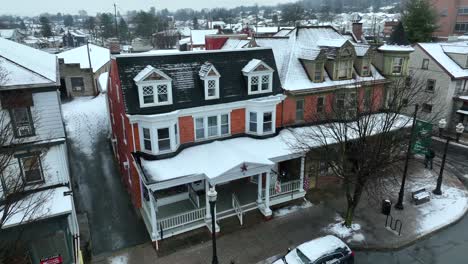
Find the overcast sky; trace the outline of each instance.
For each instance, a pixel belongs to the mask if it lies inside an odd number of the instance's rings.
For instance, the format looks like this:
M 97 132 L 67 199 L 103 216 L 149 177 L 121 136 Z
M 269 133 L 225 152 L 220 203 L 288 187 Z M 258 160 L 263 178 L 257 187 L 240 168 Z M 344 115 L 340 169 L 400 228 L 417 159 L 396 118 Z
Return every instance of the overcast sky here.
M 157 9 L 167 8 L 170 10 L 175 10 L 181 8 L 191 8 L 195 9 L 221 7 L 228 8 L 243 5 L 251 5 L 256 3 L 260 5 L 271 5 L 280 3 L 292 2 L 296 0 L 1 0 L 0 14 L 27 15 L 38 15 L 45 12 L 52 13 L 77 13 L 78 10 L 82 9 L 86 10 L 89 14 L 94 14 L 98 12 L 113 12 L 113 3 L 116 3 L 120 12 L 124 13 L 129 10 L 146 10 L 153 6 Z

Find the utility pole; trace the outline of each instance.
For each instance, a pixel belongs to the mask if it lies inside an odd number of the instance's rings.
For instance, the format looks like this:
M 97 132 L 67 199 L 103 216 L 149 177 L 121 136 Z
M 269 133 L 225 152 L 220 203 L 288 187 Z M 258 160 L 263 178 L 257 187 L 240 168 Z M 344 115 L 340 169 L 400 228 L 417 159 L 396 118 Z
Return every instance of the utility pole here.
M 412 143 L 413 137 L 413 135 L 415 131 L 415 126 L 417 115 L 419 105 L 417 103 L 415 106 L 415 110 L 414 112 L 412 125 L 408 148 L 407 150 L 405 164 L 402 181 L 397 203 L 394 207 L 399 210 L 403 210 L 404 209 L 403 205 L 404 193 L 405 184 L 407 175 L 408 165 L 411 152 Z
M 119 43 L 120 43 L 120 39 L 118 29 L 117 13 L 117 7 L 115 3 L 114 4 L 114 9 L 115 25 L 115 34 L 118 39 L 119 39 Z
M 90 51 L 89 45 L 89 41 L 88 39 L 86 43 L 87 49 L 88 59 L 89 63 L 90 73 L 92 85 L 94 93 L 97 94 L 97 89 L 95 81 L 93 68 L 92 65 Z

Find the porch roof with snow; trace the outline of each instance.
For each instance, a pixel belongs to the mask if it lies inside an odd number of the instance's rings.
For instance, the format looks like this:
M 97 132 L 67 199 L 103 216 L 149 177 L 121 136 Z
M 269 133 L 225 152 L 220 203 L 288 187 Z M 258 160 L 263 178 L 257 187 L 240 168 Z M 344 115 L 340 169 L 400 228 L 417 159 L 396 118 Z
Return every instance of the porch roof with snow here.
M 51 189 L 31 194 L 20 201 L 13 206 L 14 210 L 7 219 L 2 227 L 4 229 L 36 221 L 50 218 L 72 213 L 72 196 L 70 195 L 65 196 L 64 193 L 71 191 L 68 187 L 59 187 L 57 188 Z M 41 204 L 37 204 L 38 199 L 44 200 Z M 0 214 L 2 214 L 1 210 Z

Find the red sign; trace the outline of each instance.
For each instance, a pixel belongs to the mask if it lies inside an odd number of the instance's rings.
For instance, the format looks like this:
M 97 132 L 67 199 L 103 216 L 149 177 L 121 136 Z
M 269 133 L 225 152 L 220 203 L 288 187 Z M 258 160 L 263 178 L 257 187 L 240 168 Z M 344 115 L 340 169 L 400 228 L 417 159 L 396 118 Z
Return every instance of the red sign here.
M 40 262 L 40 264 L 62 264 L 63 262 L 63 260 L 61 256 L 53 256 L 55 257 L 51 257 L 44 259 L 43 258 Z

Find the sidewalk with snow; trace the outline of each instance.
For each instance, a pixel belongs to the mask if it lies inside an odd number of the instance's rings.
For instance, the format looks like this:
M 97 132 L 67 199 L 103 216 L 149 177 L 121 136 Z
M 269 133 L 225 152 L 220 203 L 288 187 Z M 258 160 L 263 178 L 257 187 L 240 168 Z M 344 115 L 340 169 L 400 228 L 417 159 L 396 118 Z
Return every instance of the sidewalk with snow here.
M 241 226 L 232 219 L 231 224 L 226 223 L 230 218 L 219 221 L 221 229 L 218 239 L 218 254 L 221 263 L 256 263 L 274 256 L 286 253 L 287 248 L 296 246 L 317 237 L 332 234 L 342 238 L 346 242 L 355 250 L 364 249 L 377 249 L 384 250 L 402 247 L 455 222 L 465 215 L 468 207 L 468 195 L 466 189 L 458 179 L 448 171 L 445 172 L 441 196 L 431 195 L 431 200 L 427 203 L 419 205 L 411 204 L 411 190 L 421 187 L 426 187 L 429 192 L 435 187 L 438 167 L 431 171 L 425 169 L 419 161 L 412 161 L 410 165 L 405 196 L 405 209 L 401 211 L 395 210 L 392 206 L 392 216 L 396 219 L 400 219 L 403 223 L 401 237 L 385 228 L 386 217 L 380 213 L 380 201 L 367 202 L 364 196 L 358 209 L 352 227 L 349 229 L 343 226 L 343 217 L 346 206 L 343 197 L 336 197 L 314 204 L 305 199 L 289 206 L 273 208 L 274 219 L 264 222 L 261 217 L 254 218 L 257 212 L 253 211 L 246 214 L 244 221 L 255 219 L 255 223 Z M 112 256 L 103 257 L 95 260 L 95 264 L 135 264 L 156 263 L 160 264 L 179 263 L 209 263 L 211 259 L 211 243 L 210 236 L 204 227 L 190 234 L 173 237 L 160 242 L 160 251 L 156 253 L 150 244 L 145 244 L 119 252 Z M 391 199 L 394 204 L 398 193 L 398 186 L 393 186 L 395 195 Z

